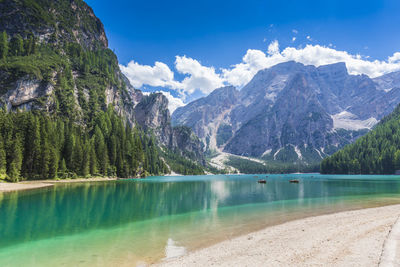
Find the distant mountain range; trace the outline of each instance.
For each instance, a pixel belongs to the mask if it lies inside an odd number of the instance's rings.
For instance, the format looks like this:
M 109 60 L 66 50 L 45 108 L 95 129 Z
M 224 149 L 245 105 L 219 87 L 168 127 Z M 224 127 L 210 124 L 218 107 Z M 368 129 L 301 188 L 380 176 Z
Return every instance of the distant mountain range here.
M 191 128 L 204 143 L 208 151 L 221 151 L 236 155 L 258 158 L 268 161 L 310 164 L 319 162 L 345 145 L 351 143 L 374 127 L 382 117 L 392 112 L 400 101 L 400 71 L 372 79 L 365 75 L 349 75 L 345 63 L 339 63 L 317 67 L 305 65 L 291 61 L 259 71 L 249 83 L 240 90 L 233 87 L 225 87 L 214 90 L 210 95 L 192 102 L 185 106 L 177 109 L 172 115 L 172 125 L 185 125 Z

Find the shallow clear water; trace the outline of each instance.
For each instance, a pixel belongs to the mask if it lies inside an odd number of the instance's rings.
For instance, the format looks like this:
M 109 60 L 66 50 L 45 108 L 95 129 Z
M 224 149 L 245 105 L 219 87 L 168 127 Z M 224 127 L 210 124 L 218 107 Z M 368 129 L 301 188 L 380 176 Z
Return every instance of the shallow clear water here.
M 153 177 L 142 180 L 134 180 L 73 184 L 59 184 L 51 188 L 0 194 L 0 266 L 68 266 L 139 265 L 182 254 L 188 251 L 215 243 L 228 238 L 260 229 L 266 226 L 308 216 L 346 210 L 400 203 L 400 176 L 330 176 L 297 174 L 295 175 L 268 175 L 267 184 L 258 184 L 256 180 L 266 175 L 233 175 L 169 177 Z M 301 180 L 299 184 L 292 184 L 288 181 L 293 178 Z

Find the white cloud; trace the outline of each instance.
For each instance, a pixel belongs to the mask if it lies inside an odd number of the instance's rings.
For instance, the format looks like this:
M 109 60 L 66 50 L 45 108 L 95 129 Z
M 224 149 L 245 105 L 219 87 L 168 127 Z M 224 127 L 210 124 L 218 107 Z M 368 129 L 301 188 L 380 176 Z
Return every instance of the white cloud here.
M 307 36 L 306 39 L 311 41 L 312 40 L 310 36 Z
M 232 66 L 231 68 L 222 70 L 224 79 L 229 84 L 240 87 L 245 85 L 249 81 L 250 81 L 257 72 L 262 69 L 268 67 L 268 58 L 276 57 L 277 54 L 269 57 L 263 52 L 259 50 L 249 49 L 243 59 L 241 63 Z
M 400 52 L 397 52 L 393 54 L 394 55 L 388 58 L 388 62 L 392 64 L 400 64 Z
M 271 55 L 271 56 L 279 53 L 279 42 L 276 40 L 272 41 L 268 47 L 268 54 Z
M 131 83 L 133 87 L 139 88 L 143 86 L 144 84 L 156 87 L 166 87 L 170 88 L 175 89 L 179 88 L 179 82 L 174 81 L 174 74 L 167 65 L 161 62 L 155 62 L 155 66 L 141 65 L 134 61 L 130 61 L 127 66 L 120 65 L 121 70 L 127 77 Z
M 184 97 L 191 94 L 195 91 L 198 90 L 206 94 L 219 87 L 223 86 L 223 81 L 220 75 L 216 73 L 214 67 L 208 67 L 201 65 L 199 61 L 185 56 L 176 56 L 175 65 L 177 72 L 186 76 L 182 81 L 175 80 L 173 71 L 165 64 L 161 62 L 155 62 L 154 66 L 142 65 L 134 61 L 129 62 L 127 66 L 120 65 L 121 70 L 127 77 L 131 83 L 136 88 L 141 88 L 143 85 L 147 85 L 155 87 L 163 87 L 176 90 Z
M 345 51 L 339 51 L 330 47 L 315 45 L 308 45 L 303 48 L 286 47 L 283 51 L 279 52 L 279 44 L 275 41 L 268 47 L 268 54 L 258 50 L 249 49 L 243 58 L 242 62 L 231 67 L 222 70 L 225 81 L 232 85 L 240 87 L 248 83 L 257 72 L 262 69 L 268 68 L 279 63 L 286 62 L 291 60 L 308 65 L 318 66 L 340 62 L 345 62 L 348 70 L 350 74 L 365 74 L 373 78 L 394 71 L 400 70 L 400 52 L 395 53 L 385 61 L 374 60 L 374 61 L 367 60 L 367 58 L 360 55 L 352 55 Z M 271 47 L 277 47 L 278 53 L 273 49 Z
M 216 73 L 214 67 L 208 67 L 201 65 L 199 61 L 185 56 L 176 56 L 175 67 L 178 72 L 182 74 L 189 75 L 181 82 L 183 91 L 188 94 L 192 94 L 196 89 L 201 91 L 206 94 L 210 93 L 215 89 L 219 87 L 223 86 L 223 81 L 219 74 Z
M 296 41 L 296 37 L 292 37 L 292 42 L 295 42 Z
M 156 87 L 163 87 L 175 90 L 179 93 L 180 98 L 173 97 L 168 91 L 166 94 L 170 101 L 172 110 L 184 104 L 184 100 L 198 90 L 205 94 L 207 94 L 219 87 L 226 85 L 233 85 L 238 87 L 242 87 L 250 81 L 259 70 L 271 67 L 279 63 L 286 62 L 291 60 L 308 65 L 318 66 L 340 62 L 345 62 L 348 70 L 350 74 L 365 74 L 373 78 L 387 73 L 400 70 L 400 52 L 396 52 L 386 60 L 377 60 L 371 61 L 366 57 L 359 55 L 352 55 L 345 51 L 336 50 L 332 43 L 328 46 L 314 45 L 309 44 L 304 47 L 297 48 L 293 47 L 287 47 L 281 51 L 279 47 L 279 43 L 276 39 L 268 47 L 267 52 L 250 48 L 243 57 L 241 62 L 226 68 L 216 71 L 214 67 L 205 66 L 195 59 L 184 56 L 176 56 L 175 65 L 176 72 L 181 74 L 185 77 L 180 80 L 175 80 L 174 73 L 166 64 L 157 61 L 154 66 L 142 65 L 136 62 L 132 61 L 126 66 L 121 66 L 121 70 L 129 79 L 134 87 L 140 88 L 144 85 L 148 85 Z

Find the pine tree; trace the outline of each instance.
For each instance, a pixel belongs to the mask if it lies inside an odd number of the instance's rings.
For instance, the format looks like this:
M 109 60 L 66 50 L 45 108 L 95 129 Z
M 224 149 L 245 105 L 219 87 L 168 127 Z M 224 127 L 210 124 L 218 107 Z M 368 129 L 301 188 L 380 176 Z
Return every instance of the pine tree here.
M 73 148 L 72 159 L 72 169 L 75 173 L 79 175 L 83 175 L 83 154 L 82 145 L 81 141 L 80 136 L 77 136 L 75 144 Z
M 71 171 L 74 167 L 73 166 L 73 151 L 75 144 L 75 138 L 72 131 L 73 131 L 73 127 L 71 124 L 66 128 L 65 135 L 65 141 L 64 145 L 63 154 L 66 164 L 67 168 Z
M 0 136 L 0 180 L 3 180 L 7 178 L 7 169 L 6 152 L 4 146 L 3 139 L 1 135 Z
M 15 136 L 13 143 L 12 141 L 11 149 L 9 152 L 9 162 L 8 173 L 7 171 L 8 176 L 11 181 L 15 182 L 19 181 L 21 173 L 22 162 L 23 158 L 22 153 L 22 148 L 21 139 L 19 135 Z
M 10 46 L 10 51 L 12 56 L 20 56 L 24 55 L 24 43 L 22 38 L 18 33 L 16 36 L 11 39 Z
M 64 157 L 61 161 L 60 169 L 60 173 L 62 177 L 62 178 L 66 178 L 67 173 L 67 169 L 65 160 Z
M 41 163 L 40 162 L 41 158 L 40 133 L 40 124 L 38 118 L 30 113 L 26 116 L 28 116 L 26 128 L 25 147 L 24 159 L 23 168 L 23 172 L 25 177 L 36 176 L 40 174 Z
M 81 176 L 85 177 L 89 176 L 90 172 L 90 151 L 89 142 L 85 142 L 84 146 L 83 144 L 83 149 L 81 171 Z
M 0 35 L 0 60 L 5 60 L 7 57 L 9 48 L 8 41 L 8 37 L 6 32 L 4 30 Z
M 58 153 L 57 153 L 55 148 L 51 148 L 50 151 L 49 165 L 48 170 L 48 174 L 47 178 L 49 179 L 53 179 L 57 178 L 58 166 L 58 161 L 59 161 L 58 157 Z
M 95 149 L 94 140 L 91 140 L 90 145 L 90 150 L 89 155 L 90 153 L 90 172 L 92 175 L 96 175 L 98 172 L 98 166 L 97 168 L 98 163 L 96 154 Z
M 28 38 L 23 41 L 24 47 L 24 55 L 27 56 L 28 56 L 34 53 L 34 47 L 35 41 L 33 36 L 31 35 L 30 34 L 29 38 Z
M 51 153 L 50 149 L 49 144 L 46 139 L 43 138 L 42 141 L 42 149 L 41 158 L 40 177 L 41 179 L 45 179 L 48 178 L 51 160 Z
M 99 127 L 97 125 L 95 128 L 94 138 L 94 142 L 96 154 L 98 162 L 99 169 L 102 175 L 107 175 L 109 165 L 108 156 L 108 152 L 107 147 L 105 143 L 104 137 Z
M 400 170 L 400 150 L 397 150 L 394 155 L 394 166 L 396 170 Z

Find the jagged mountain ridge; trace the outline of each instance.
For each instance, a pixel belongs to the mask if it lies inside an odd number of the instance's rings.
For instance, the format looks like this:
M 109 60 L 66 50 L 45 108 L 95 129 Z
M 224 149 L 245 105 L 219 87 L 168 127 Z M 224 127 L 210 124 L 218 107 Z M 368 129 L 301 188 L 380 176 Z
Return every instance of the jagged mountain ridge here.
M 210 150 L 222 150 L 233 154 L 289 162 L 317 162 L 346 144 L 350 143 L 373 127 L 382 117 L 390 113 L 400 101 L 400 91 L 398 84 L 400 73 L 395 73 L 372 79 L 365 75 L 349 75 L 344 62 L 340 63 L 317 67 L 294 62 L 286 62 L 258 72 L 250 82 L 240 90 L 223 88 L 217 89 L 207 97 L 194 101 L 183 107 L 177 109 L 172 116 L 173 125 L 187 125 L 195 131 Z M 221 135 L 225 141 L 217 145 Z M 385 88 L 389 84 L 391 88 Z
M 83 0 L 66 0 L 54 1 L 44 0 L 30 1 L 6 0 L 0 2 L 0 33 L 5 32 L 8 36 L 9 42 L 18 37 L 25 41 L 31 37 L 34 41 L 38 53 L 15 55 L 12 61 L 6 60 L 0 63 L 0 106 L 6 106 L 8 111 L 25 110 L 40 110 L 56 115 L 61 115 L 76 118 L 77 123 L 85 125 L 97 110 L 105 110 L 108 106 L 112 105 L 117 113 L 127 119 L 132 126 L 139 125 L 148 132 L 152 131 L 158 139 L 160 145 L 183 154 L 187 152 L 197 156 L 191 159 L 200 162 L 204 162 L 201 144 L 191 131 L 184 131 L 180 128 L 172 128 L 170 122 L 170 116 L 167 106 L 167 98 L 161 94 L 144 95 L 141 91 L 132 87 L 127 79 L 120 71 L 117 58 L 113 52 L 108 49 L 108 43 L 103 24 L 95 15 L 93 11 Z M 72 104 L 70 108 L 62 108 L 61 101 Z M 91 66 L 87 66 L 81 61 L 89 61 Z

